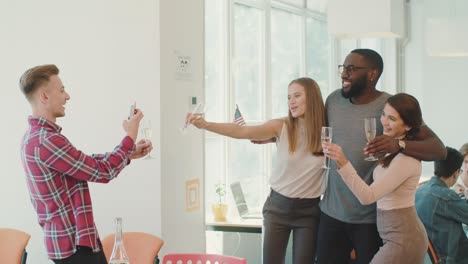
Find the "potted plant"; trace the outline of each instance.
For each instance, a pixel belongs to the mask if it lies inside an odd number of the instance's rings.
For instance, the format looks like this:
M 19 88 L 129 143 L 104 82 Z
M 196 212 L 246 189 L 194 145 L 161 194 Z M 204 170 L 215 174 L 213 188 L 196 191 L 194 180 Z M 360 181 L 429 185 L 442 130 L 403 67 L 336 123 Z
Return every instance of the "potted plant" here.
M 222 222 L 226 221 L 226 217 L 228 209 L 228 205 L 225 202 L 225 195 L 226 193 L 225 188 L 225 184 L 223 183 L 219 183 L 215 185 L 216 201 L 218 202 L 214 204 L 213 203 L 211 207 L 214 218 L 214 221 L 222 221 Z

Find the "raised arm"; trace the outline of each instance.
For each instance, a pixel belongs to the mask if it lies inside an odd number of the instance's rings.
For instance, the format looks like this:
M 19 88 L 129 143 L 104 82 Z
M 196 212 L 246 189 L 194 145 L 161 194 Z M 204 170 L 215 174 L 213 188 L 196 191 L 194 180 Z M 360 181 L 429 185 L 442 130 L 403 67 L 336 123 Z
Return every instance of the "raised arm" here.
M 402 153 L 420 160 L 428 161 L 445 159 L 446 155 L 446 149 L 443 143 L 435 133 L 427 126 L 423 125 L 415 136 L 414 140 L 409 141 L 405 141 L 406 146 Z M 383 135 L 377 137 L 373 140 L 364 148 L 364 152 L 366 155 L 378 153 L 395 153 L 401 149 L 397 141 L 399 140 Z
M 409 178 L 413 176 L 419 176 L 421 172 L 420 162 L 411 157 L 399 154 L 393 159 L 384 175 L 374 180 L 374 182 L 370 185 L 363 181 L 361 177 L 357 173 L 349 161 L 345 166 L 338 170 L 339 173 L 346 184 L 357 198 L 364 205 L 372 204 L 386 195 L 393 192 L 395 190 Z
M 205 129 L 211 132 L 234 138 L 243 139 L 252 139 L 261 140 L 279 136 L 281 132 L 282 126 L 284 121 L 280 119 L 275 119 L 268 121 L 262 125 L 252 126 L 243 126 L 231 123 L 222 123 L 208 122 L 200 115 L 192 115 L 187 117 L 188 122 L 201 129 Z
M 134 150 L 134 141 L 130 136 L 126 136 L 116 148 L 111 152 L 107 153 L 97 160 L 91 156 L 87 155 L 73 146 L 62 134 L 56 134 L 43 141 L 42 148 L 39 149 L 39 157 L 44 165 L 56 171 L 81 180 L 94 182 L 107 183 L 118 175 L 123 168 L 127 165 L 129 156 Z
M 145 144 L 138 143 L 137 149 L 135 146 L 135 142 L 138 132 L 140 122 L 143 117 L 143 113 L 139 109 L 135 109 L 134 115 L 129 119 L 123 121 L 122 125 L 127 134 L 120 143 L 113 151 L 104 154 L 88 155 L 74 147 L 68 139 L 61 134 L 55 134 L 45 139 L 38 153 L 39 157 L 43 164 L 54 170 L 75 178 L 86 181 L 106 183 L 115 178 L 128 163 L 130 158 L 137 158 L 142 157 L 145 151 L 150 151 L 152 147 L 151 143 Z
M 322 143 L 324 150 L 327 157 L 337 162 L 339 169 L 338 171 L 344 181 L 348 187 L 363 205 L 372 204 L 384 196 L 392 192 L 396 189 L 409 178 L 413 176 L 419 176 L 421 172 L 421 167 L 420 162 L 413 158 L 402 154 L 396 156 L 392 161 L 382 176 L 375 179 L 373 183 L 369 185 L 360 177 L 350 162 L 348 161 L 339 145 L 331 143 Z

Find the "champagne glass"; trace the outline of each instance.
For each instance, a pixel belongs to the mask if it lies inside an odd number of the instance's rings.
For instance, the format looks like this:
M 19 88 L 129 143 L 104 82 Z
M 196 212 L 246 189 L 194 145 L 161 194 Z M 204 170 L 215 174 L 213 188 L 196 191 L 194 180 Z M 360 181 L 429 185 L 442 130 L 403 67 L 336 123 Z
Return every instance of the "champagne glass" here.
M 152 130 L 151 121 L 149 120 L 144 120 L 141 126 L 141 132 L 142 136 L 145 141 L 149 141 L 152 139 L 152 135 L 153 131 Z M 144 158 L 147 159 L 152 159 L 151 152 Z
M 190 125 L 191 124 L 186 121 L 194 114 L 199 115 L 203 115 L 205 111 L 206 107 L 206 105 L 202 103 L 199 103 L 193 108 L 189 115 L 190 116 L 186 116 L 186 120 L 182 128 L 180 128 L 180 130 L 184 135 L 187 129 Z
M 369 142 L 375 138 L 376 134 L 376 118 L 374 117 L 368 117 L 364 119 L 364 123 L 365 133 L 368 143 Z M 379 159 L 375 158 L 372 154 L 365 158 L 366 161 L 376 161 Z
M 331 143 L 332 141 L 332 131 L 333 131 L 332 127 L 327 127 L 323 126 L 321 132 L 321 139 L 322 143 L 326 142 Z M 329 159 L 326 157 L 325 157 L 323 166 L 322 167 L 322 168 L 329 169 L 328 162 L 329 164 Z

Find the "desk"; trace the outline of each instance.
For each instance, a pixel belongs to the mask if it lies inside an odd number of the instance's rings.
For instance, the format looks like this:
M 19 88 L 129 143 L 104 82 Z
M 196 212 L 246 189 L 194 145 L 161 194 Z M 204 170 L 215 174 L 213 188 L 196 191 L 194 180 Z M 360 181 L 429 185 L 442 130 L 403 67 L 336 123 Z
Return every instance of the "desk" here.
M 228 218 L 227 222 L 219 222 L 209 221 L 205 223 L 206 242 L 207 252 L 211 253 L 238 256 L 247 259 L 249 263 L 262 263 L 262 227 L 263 219 L 241 219 L 238 217 Z
M 218 242 L 214 242 L 215 245 L 222 245 L 224 248 L 215 250 L 209 253 L 232 255 L 239 256 L 247 259 L 249 263 L 262 263 L 262 238 L 263 236 L 262 231 L 263 219 L 238 219 L 230 219 L 226 222 L 205 222 L 205 231 L 212 231 L 229 232 L 222 235 L 221 239 L 222 243 Z M 291 235 L 286 252 L 286 264 L 292 264 L 292 237 Z M 214 232 L 206 232 L 210 234 Z M 209 239 L 207 236 L 207 244 Z M 239 241 L 237 242 L 231 242 L 233 241 Z
M 207 222 L 205 225 L 205 229 L 209 231 L 235 232 L 246 233 L 255 233 L 262 234 L 262 229 L 263 219 L 233 219 L 235 220 L 230 220 L 226 222 Z

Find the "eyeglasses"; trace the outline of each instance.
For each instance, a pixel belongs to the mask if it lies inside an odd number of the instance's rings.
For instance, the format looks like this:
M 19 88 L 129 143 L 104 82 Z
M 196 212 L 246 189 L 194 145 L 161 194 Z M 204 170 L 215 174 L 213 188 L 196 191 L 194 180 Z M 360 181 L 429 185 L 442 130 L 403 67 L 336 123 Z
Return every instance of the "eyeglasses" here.
M 347 75 L 351 76 L 355 71 L 363 69 L 368 69 L 365 67 L 360 67 L 352 65 L 338 65 L 338 70 L 341 75 L 345 70 L 347 74 Z

